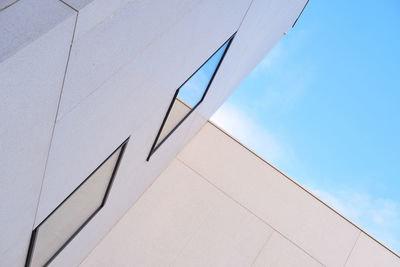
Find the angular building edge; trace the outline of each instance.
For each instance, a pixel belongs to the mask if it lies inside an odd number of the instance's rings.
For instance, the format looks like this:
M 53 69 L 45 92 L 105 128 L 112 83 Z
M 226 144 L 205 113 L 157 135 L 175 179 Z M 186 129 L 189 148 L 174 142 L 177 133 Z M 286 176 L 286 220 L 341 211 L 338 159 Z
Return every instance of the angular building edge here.
M 230 134 L 221 127 L 215 122 L 209 120 L 208 123 L 213 126 L 233 140 L 251 153 L 262 161 L 270 166 L 282 175 L 291 182 L 293 183 L 307 193 L 320 202 L 328 208 L 344 219 L 358 229 L 364 234 L 370 238 L 395 256 L 400 259 L 400 255 L 394 251 L 386 245 L 370 234 L 360 226 L 331 206 L 308 189 L 303 186 L 284 172 L 265 159 L 250 148 L 248 147 L 236 138 Z

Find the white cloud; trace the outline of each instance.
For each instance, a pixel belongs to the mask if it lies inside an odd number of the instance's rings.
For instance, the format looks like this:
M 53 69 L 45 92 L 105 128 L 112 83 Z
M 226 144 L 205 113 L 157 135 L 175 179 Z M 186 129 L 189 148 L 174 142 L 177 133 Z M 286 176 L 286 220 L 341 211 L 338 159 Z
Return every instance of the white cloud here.
M 245 145 L 264 158 L 274 162 L 283 158 L 286 152 L 285 148 L 280 144 L 278 140 L 259 123 L 253 118 L 246 114 L 234 105 L 230 103 L 225 103 L 210 119 Z
M 353 190 L 349 189 L 332 192 L 316 189 L 311 187 L 310 190 L 317 196 L 344 216 L 348 218 L 380 241 L 396 251 L 400 251 L 400 244 L 397 235 L 400 235 L 400 203 L 392 200 L 374 196 L 371 194 L 358 192 L 356 188 Z

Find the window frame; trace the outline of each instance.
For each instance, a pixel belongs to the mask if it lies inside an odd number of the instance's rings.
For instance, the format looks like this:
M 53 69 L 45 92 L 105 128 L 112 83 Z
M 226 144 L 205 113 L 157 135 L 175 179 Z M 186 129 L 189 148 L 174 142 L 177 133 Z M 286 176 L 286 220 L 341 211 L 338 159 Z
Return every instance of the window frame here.
M 77 235 L 105 205 L 118 170 L 127 145 L 129 141 L 130 137 L 128 137 L 125 141 L 116 148 L 101 164 L 70 193 L 50 214 L 37 226 L 35 228 L 32 232 L 28 250 L 27 259 L 26 257 L 25 267 L 29 267 L 31 263 L 32 258 L 35 246 L 38 230 L 42 224 L 44 224 L 53 214 L 57 210 L 82 186 L 91 178 L 93 174 L 97 172 L 110 158 L 114 153 L 120 149 L 119 155 L 113 170 L 107 186 L 106 191 L 100 205 L 68 239 L 65 242 L 51 257 L 43 266 L 48 266 L 57 256 Z
M 151 148 L 146 161 L 149 161 L 151 157 L 157 150 L 174 132 L 191 114 L 203 101 L 213 81 L 215 76 L 219 69 L 219 68 L 223 61 L 226 54 L 229 49 L 236 34 L 236 31 L 233 35 L 220 46 L 216 50 L 204 63 L 183 82 L 175 92 L 171 102 L 165 115 L 161 125 L 154 141 Z M 171 111 L 175 101 L 178 97 L 179 92 L 182 87 L 216 54 L 225 44 L 228 44 L 220 59 L 215 69 L 199 102 L 191 108 L 191 109 L 163 139 L 157 144 L 163 129 Z

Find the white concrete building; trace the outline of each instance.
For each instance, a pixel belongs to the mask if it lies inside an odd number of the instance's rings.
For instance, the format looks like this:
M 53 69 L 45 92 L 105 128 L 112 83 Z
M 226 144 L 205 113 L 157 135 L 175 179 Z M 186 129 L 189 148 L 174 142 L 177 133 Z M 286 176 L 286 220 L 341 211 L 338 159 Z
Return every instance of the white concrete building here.
M 169 265 L 192 266 L 321 266 L 400 266 L 399 257 L 212 125 L 206 121 L 267 53 L 294 24 L 306 4 L 306 0 L 155 0 L 151 1 L 133 0 L 0 0 L 0 214 L 0 266 L 164 266 Z
M 307 191 L 280 171 L 259 157 L 214 125 L 207 123 L 172 161 L 165 170 L 96 247 L 82 263 L 83 267 L 102 266 L 131 266 L 132 262 L 139 266 L 335 266 L 400 266 L 400 259 L 396 255 Z

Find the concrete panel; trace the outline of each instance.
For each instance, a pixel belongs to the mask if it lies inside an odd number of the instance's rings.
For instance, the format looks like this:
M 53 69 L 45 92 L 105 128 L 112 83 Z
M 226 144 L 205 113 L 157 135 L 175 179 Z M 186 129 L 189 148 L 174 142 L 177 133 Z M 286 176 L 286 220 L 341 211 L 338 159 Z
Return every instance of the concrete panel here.
M 56 25 L 62 22 L 73 14 L 73 10 L 60 2 L 51 0 L 39 0 L 37 1 L 19 1 L 4 10 L 1 11 L 0 16 L 0 34 L 1 38 L 0 47 L 0 62 L 1 62 L 15 54 L 24 47 L 30 44 L 41 36 L 52 29 Z M 11 3 L 9 1 L 5 1 L 4 6 Z M 0 4 L 0 7 L 4 4 Z
M 272 233 L 272 229 L 255 216 L 231 199 L 224 197 L 215 202 L 213 209 L 187 244 L 170 266 L 200 266 L 216 266 L 221 267 L 246 266 L 250 266 L 256 257 L 258 253 Z
M 289 179 L 257 157 L 232 139 L 223 134 L 211 124 L 207 124 L 183 150 L 178 157 L 219 188 L 238 201 L 307 252 L 325 265 L 330 266 L 343 265 L 355 242 L 359 233 L 358 229 L 305 191 Z
M 270 228 L 253 215 L 225 196 L 191 170 L 178 161 L 173 161 L 167 169 L 131 209 L 125 215 L 122 219 L 80 266 L 165 266 L 169 265 L 178 266 L 249 266 L 272 232 Z M 123 249 L 112 249 L 116 244 Z
M 198 3 L 196 2 L 185 2 L 181 0 L 167 1 L 160 1 L 149 3 L 143 3 L 143 1 L 134 1 L 125 6 L 122 10 L 75 42 L 71 52 L 71 56 L 65 82 L 58 118 L 60 118 L 64 115 L 91 93 L 94 91 L 116 72 L 128 63 L 146 47 L 178 21 Z
M 191 74 L 192 70 L 178 69 L 183 59 L 189 55 L 183 54 L 176 56 L 168 54 L 166 48 L 172 47 L 179 39 L 171 38 L 169 42 L 165 42 L 164 50 L 159 49 L 162 45 L 153 46 L 145 51 L 140 57 L 110 80 L 62 120 L 57 123 L 53 144 L 50 154 L 47 172 L 43 189 L 42 199 L 37 218 L 36 225 L 53 209 L 98 165 L 117 143 L 131 134 L 136 156 L 130 162 L 131 168 L 130 176 L 137 173 L 137 179 L 126 183 L 123 188 L 128 188 L 134 192 L 126 192 L 127 197 L 119 192 L 118 197 L 132 201 L 133 197 L 137 198 L 155 178 L 178 151 L 187 137 L 185 127 L 190 126 L 191 116 L 186 120 L 168 141 L 157 152 L 152 158 L 150 163 L 146 163 L 145 160 L 167 110 L 175 89 L 181 82 L 179 78 L 174 81 L 169 77 L 168 81 L 162 80 L 167 65 L 177 69 L 180 76 L 182 71 Z M 158 59 L 159 64 L 166 67 L 154 70 L 151 63 Z M 118 206 L 125 207 L 131 202 L 124 203 L 120 201 Z M 65 187 L 58 187 L 59 183 L 63 183 Z M 207 58 L 209 53 L 204 53 L 203 57 Z M 116 214 L 115 219 L 121 216 Z M 116 206 L 116 210 L 122 210 Z M 159 164 L 153 162 L 164 162 Z
M 56 124 L 45 177 L 37 216 L 35 225 L 37 225 L 97 167 L 117 147 L 132 133 L 134 128 L 148 116 L 153 114 L 149 104 L 155 97 L 153 87 L 150 83 L 143 84 L 143 80 L 139 79 L 133 84 L 127 86 L 125 78 L 112 81 L 103 88 L 97 91 L 63 119 Z M 162 114 L 168 105 L 166 101 L 165 105 L 159 105 L 158 114 Z M 135 85 L 138 85 L 142 89 L 134 89 Z M 58 184 L 63 184 L 62 188 Z
M 165 168 L 179 151 L 182 146 L 193 119 L 190 117 L 168 138 L 147 163 L 146 159 L 159 127 L 159 123 L 167 108 L 165 106 L 165 110 L 161 110 L 160 116 L 151 116 L 140 128 L 133 132 L 129 143 L 126 149 L 117 175 L 115 179 L 106 205 L 91 221 L 57 257 L 53 262 L 54 266 L 74 266 L 84 259 L 91 250 L 110 229 L 126 211 Z M 109 142 L 102 142 L 103 146 Z
M 60 72 L 65 72 L 66 55 L 65 48 L 70 46 L 73 27 L 64 26 L 65 34 L 60 29 L 51 36 L 46 34 L 57 25 L 68 19 L 74 21 L 75 12 L 64 4 L 47 0 L 41 0 L 34 3 L 29 1 L 20 1 L 0 13 L 0 62 L 1 70 L 0 91 L 2 95 L 0 107 L 0 118 L 1 122 L 0 133 L 12 130 L 18 132 L 40 122 L 45 121 L 47 117 L 52 116 L 57 103 L 49 101 L 58 97 L 61 88 L 60 84 L 58 90 L 53 89 L 55 79 L 48 78 L 58 74 L 56 82 L 60 83 Z M 49 48 L 57 42 L 63 45 L 54 52 L 56 58 L 61 56 L 64 64 L 56 65 L 59 61 L 40 57 L 49 55 Z M 36 51 L 31 48 L 25 48 L 41 38 L 53 38 L 48 40 L 41 41 L 48 46 L 40 47 Z M 46 65 L 39 65 L 42 63 L 52 63 L 53 68 L 45 69 Z M 52 91 L 40 90 L 42 88 L 53 88 Z M 69 38 L 66 46 L 65 36 Z M 50 14 L 43 17 L 43 12 Z M 20 50 L 21 54 L 15 56 Z M 39 64 L 33 68 L 34 63 Z
M 151 158 L 149 162 L 145 161 L 149 152 L 160 123 L 160 117 L 155 116 L 151 116 L 149 120 L 137 130 L 133 132 L 129 143 L 126 149 L 117 175 L 115 179 L 106 205 L 92 220 L 57 257 L 53 262 L 54 266 L 74 266 L 84 259 L 92 249 L 111 228 L 126 211 L 152 183 L 178 153 L 184 142 L 192 123 L 192 117 L 189 117 L 163 144 Z M 154 132 L 154 136 L 147 134 Z
M 179 253 L 213 208 L 215 202 L 223 196 L 180 162 L 174 161 L 170 165 L 143 196 L 125 215 L 121 220 L 85 260 L 81 266 L 164 266 L 169 264 Z M 119 249 L 114 249 L 116 245 Z
M 400 258 L 396 255 L 385 248 L 374 240 L 362 232 L 356 244 L 351 253 L 345 266 L 348 267 L 373 267 L 377 266 L 398 267 L 400 266 Z
M 2 97 L 0 101 L 0 152 L 0 172 L 3 176 L 0 180 L 0 257 L 2 266 L 22 266 L 25 260 L 33 224 L 43 176 L 60 93 L 75 22 L 76 14 L 72 9 L 57 1 L 40 0 L 33 3 L 29 1 L 20 1 L 0 13 L 0 30 L 1 34 L 0 51 L 3 57 L 0 63 L 0 90 Z M 44 11 L 49 16 L 43 16 Z
M 168 36 L 161 38 L 144 51 L 132 62 L 113 76 L 102 86 L 87 98 L 71 112 L 65 115 L 56 125 L 53 143 L 50 153 L 48 166 L 35 225 L 39 224 L 92 170 L 102 162 L 108 153 L 127 137 L 148 121 L 155 123 L 150 129 L 157 129 L 149 132 L 136 132 L 139 136 L 144 135 L 154 140 L 176 89 L 235 31 L 235 25 L 238 25 L 246 9 L 242 7 L 241 11 L 233 11 L 227 15 L 228 23 L 209 31 L 212 22 L 207 22 L 206 12 L 216 17 L 223 7 L 220 3 L 214 8 L 210 7 L 212 0 L 201 4 L 191 16 L 184 19 L 168 32 Z M 205 40 L 200 48 L 198 44 L 207 32 L 219 37 L 215 37 Z M 197 46 L 195 54 L 186 48 Z M 165 69 L 177 70 L 169 74 Z M 178 152 L 178 145 L 172 151 Z M 63 183 L 64 187 L 58 187 L 59 183 Z M 146 149 L 150 150 L 151 145 Z
M 175 56 L 164 49 L 160 49 L 163 45 L 156 45 L 146 50 L 133 62 L 109 80 L 99 89 L 81 103 L 78 107 L 68 114 L 56 125 L 53 143 L 50 153 L 47 172 L 43 189 L 42 199 L 36 222 L 36 226 L 42 220 L 97 166 L 102 162 L 109 152 L 130 135 L 133 134 L 133 140 L 140 140 L 137 148 L 140 152 L 140 162 L 145 161 L 175 91 L 175 86 L 181 83 L 180 78 L 166 80 L 162 79 L 167 65 L 179 69 L 176 73 L 180 74 L 184 70 L 178 68 L 186 54 Z M 166 47 L 172 47 L 175 42 L 180 40 L 172 38 L 170 42 L 164 41 Z M 154 70 L 155 61 L 158 60 L 158 64 L 165 67 Z M 58 183 L 63 183 L 65 187 L 59 187 Z M 173 156 L 164 160 L 169 162 Z M 177 152 L 178 147 L 171 151 Z M 190 73 L 186 68 L 185 72 Z
M 263 267 L 267 266 L 274 267 L 294 267 L 292 266 L 301 267 L 322 267 L 323 265 L 308 255 L 300 248 L 295 245 L 289 241 L 277 232 L 274 232 L 252 265 L 254 267 Z
M 0 181 L 0 251 L 1 265 L 8 266 L 12 266 L 15 264 L 23 265 L 25 259 L 34 219 L 36 211 L 36 205 L 39 197 L 41 184 L 51 135 L 51 124 L 39 123 L 26 131 L 12 135 L 7 133 L 0 135 L 1 140 L 0 147 L 2 154 L 0 157 L 0 170 L 2 174 Z
M 203 63 L 219 46 L 227 38 L 234 32 L 234 26 L 212 30 L 220 35 L 219 39 L 210 39 L 204 42 L 204 49 L 198 48 L 199 53 L 193 54 L 185 54 L 180 52 L 196 43 L 202 41 L 198 38 L 188 38 L 182 28 L 191 28 L 194 33 L 206 33 L 208 24 L 198 25 L 198 20 L 204 12 L 202 10 L 197 12 L 193 20 L 187 19 L 169 32 L 168 36 L 160 39 L 160 41 L 146 49 L 139 57 L 109 80 L 98 91 L 93 94 L 62 120 L 58 122 L 55 132 L 54 143 L 51 150 L 41 203 L 36 221 L 36 226 L 48 213 L 84 179 L 116 144 L 112 140 L 122 140 L 147 120 L 155 122 L 156 127 L 150 132 L 137 134 L 149 136 L 153 141 L 162 121 L 175 89 Z M 176 69 L 173 74 L 166 75 L 165 69 Z M 65 186 L 61 188 L 57 186 L 62 180 Z M 239 23 L 240 18 L 233 18 Z M 155 119 L 149 117 L 155 115 Z M 149 152 L 145 151 L 146 157 Z M 65 168 L 64 172 L 59 170 Z M 118 138 L 111 136 L 118 135 Z
M 115 15 L 127 4 L 132 0 L 115 0 L 111 1 L 107 0 L 65 0 L 64 2 L 68 4 L 75 9 L 79 11 L 79 15 L 76 29 L 75 33 L 74 40 L 78 40 L 84 35 L 98 25 L 103 23 L 110 18 Z
M 149 162 L 145 161 L 169 104 L 176 89 L 223 43 L 237 30 L 251 1 L 192 1 L 154 2 L 118 0 L 112 3 L 102 0 L 65 0 L 79 11 L 77 28 L 60 110 L 60 116 L 55 129 L 38 212 L 36 218 L 36 226 L 127 137 L 132 136 L 106 206 L 55 259 L 52 266 L 75 266 L 103 236 L 126 210 L 154 180 L 191 136 L 195 134 L 211 113 L 205 111 L 206 117 L 194 112 L 155 153 Z M 8 140 L 5 149 L 15 156 L 6 161 L 9 170 L 33 174 L 32 167 L 42 178 L 44 165 L 60 91 L 53 88 L 51 92 L 37 90 L 26 97 L 15 92 L 4 93 L 24 100 L 21 106 L 13 106 L 10 112 L 20 108 L 24 113 L 21 121 L 5 118 L 7 130 L 0 129 L 2 140 Z M 46 69 L 47 64 L 22 68 L 25 58 L 36 54 L 46 58 L 44 62 L 58 60 L 57 53 L 63 46 L 41 44 L 21 58 L 14 67 L 27 73 L 42 72 L 41 84 L 34 84 L 26 92 L 51 85 L 61 69 L 65 67 L 65 63 Z M 12 186 L 24 188 L 20 200 L 23 205 L 35 203 L 39 193 L 37 184 L 34 190 L 26 184 L 26 179 L 22 179 Z M 227 89 L 221 80 L 212 90 L 210 106 L 204 105 L 204 111 L 223 102 Z M 23 242 L 12 238 L 13 233 L 4 240 L 15 240 L 6 253 L 8 258 L 18 257 L 17 245 L 26 251 L 29 236 L 16 234 Z M 57 1 L 53 1 L 42 9 L 52 23 L 65 20 L 62 11 L 53 11 L 48 8 L 57 4 L 75 15 L 70 8 Z M 5 54 L 9 57 L 28 47 L 25 38 L 26 34 L 22 32 L 14 48 Z M 23 218 L 19 221 L 29 222 L 29 235 L 32 227 L 34 210 L 21 205 L 25 217 L 30 217 L 30 221 Z M 49 22 L 35 28 L 40 32 L 52 32 Z M 18 163 L 20 159 L 30 162 L 21 169 Z M 72 33 L 72 26 L 59 32 Z M 236 55 L 240 55 L 242 46 L 238 45 Z M 223 78 L 228 82 L 233 71 Z M 25 81 L 12 77 L 14 82 Z M 72 25 L 74 17 L 67 17 Z M 243 227 L 239 223 L 231 229 Z M 228 65 L 237 64 L 233 59 Z M 244 37 L 236 42 L 244 42 Z M 20 140 L 28 140 L 30 145 Z M 41 5 L 36 2 L 33 8 Z M 11 99 L 14 104 L 19 101 Z M 7 132 L 12 127 L 12 133 Z
M 272 229 L 256 215 L 206 181 L 198 172 L 179 160 L 174 160 L 155 182 L 132 207 L 84 261 L 80 266 L 223 266 L 322 266 L 331 265 L 321 263 L 306 251 L 303 246 L 296 244 L 276 231 L 272 233 Z M 365 244 L 359 240 L 353 250 L 354 258 L 368 254 L 380 259 L 372 261 L 372 266 L 399 266 L 388 250 L 376 243 L 371 246 L 369 241 Z M 295 222 L 300 231 L 305 230 L 302 221 L 298 218 L 289 220 Z M 268 194 L 264 186 L 254 185 L 253 195 L 258 191 Z M 248 190 L 245 185 L 254 183 L 253 179 L 242 179 L 243 192 Z M 334 246 L 342 247 L 339 239 L 331 237 L 330 241 Z M 210 154 L 199 153 L 196 157 L 205 162 Z M 336 232 L 328 218 L 323 218 L 324 223 L 328 224 L 332 231 Z M 225 157 L 231 168 L 237 163 Z M 370 266 L 360 260 L 355 266 Z M 253 161 L 259 161 L 249 150 L 244 151 L 253 157 Z M 55 266 L 69 266 L 60 260 Z M 206 125 L 195 139 L 208 129 Z M 274 198 L 284 201 L 285 195 Z M 203 139 L 203 145 L 207 146 L 209 140 Z M 226 139 L 231 139 L 223 133 L 218 133 Z M 322 212 L 316 211 L 319 216 L 326 217 Z M 296 185 L 303 194 L 308 195 L 305 191 Z M 317 233 L 316 242 L 321 242 Z M 252 168 L 252 172 L 257 172 L 258 168 Z M 343 232 L 339 235 L 345 236 L 349 233 Z M 313 227 L 321 227 L 314 223 Z M 220 168 L 227 167 L 220 164 Z M 76 246 L 80 245 L 77 239 Z M 236 152 L 236 156 L 242 156 Z M 340 215 L 334 214 L 341 219 Z M 235 183 L 235 179 L 230 180 Z M 283 208 L 282 213 L 286 212 Z
M 95 90 L 108 78 L 131 61 L 147 46 L 151 43 L 156 43 L 160 50 L 173 55 L 185 54 L 193 53 L 183 61 L 180 67 L 184 70 L 194 70 L 185 75 L 176 89 L 221 45 L 237 30 L 250 1 L 238 1 L 233 3 L 226 1 L 204 1 L 199 4 L 195 2 L 179 4 L 178 1 L 174 4 L 170 2 L 164 4 L 154 3 L 150 6 L 138 7 L 132 3 L 128 5 L 115 16 L 89 33 L 83 38 L 74 44 L 59 114 L 60 118 L 78 104 L 88 95 Z M 176 80 L 176 76 L 166 71 L 164 65 L 158 65 L 160 59 L 156 59 L 153 64 L 156 72 L 163 66 L 164 75 Z M 223 11 L 225 20 L 218 21 L 218 26 L 214 25 L 216 21 L 209 18 L 217 19 Z M 143 24 L 150 25 L 145 31 L 139 26 Z M 165 41 L 167 44 L 176 43 L 174 47 L 169 46 L 163 47 Z M 132 25 L 131 29 L 120 25 L 127 23 Z M 94 50 L 93 45 L 97 43 L 102 45 Z M 168 52 L 167 47 L 173 50 Z M 166 56 L 161 55 L 161 60 Z M 158 11 L 164 15 L 158 15 Z M 134 15 L 140 12 L 140 16 Z M 230 8 L 226 9 L 227 4 Z

